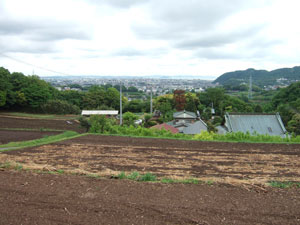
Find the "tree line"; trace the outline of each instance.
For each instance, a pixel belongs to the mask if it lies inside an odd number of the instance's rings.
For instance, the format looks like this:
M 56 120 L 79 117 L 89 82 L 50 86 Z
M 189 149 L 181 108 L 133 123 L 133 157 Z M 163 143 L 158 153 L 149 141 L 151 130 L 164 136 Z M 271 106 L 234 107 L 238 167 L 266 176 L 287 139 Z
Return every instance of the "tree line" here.
M 5 110 L 22 111 L 41 113 L 68 114 L 79 114 L 81 109 L 97 109 L 101 110 L 110 109 L 119 110 L 120 104 L 120 98 L 119 87 L 114 87 L 110 85 L 102 86 L 92 86 L 85 91 L 79 91 L 71 90 L 59 91 L 46 82 L 42 80 L 37 76 L 26 76 L 22 73 L 10 72 L 6 69 L 0 66 L 0 108 Z M 158 122 L 170 121 L 175 111 L 185 110 L 195 112 L 199 112 L 203 120 L 213 127 L 224 123 L 224 116 L 225 112 L 270 113 L 279 112 L 282 118 L 284 123 L 290 132 L 300 134 L 300 82 L 289 85 L 289 87 L 280 89 L 268 104 L 261 105 L 244 99 L 240 97 L 231 96 L 225 93 L 225 89 L 219 87 L 206 89 L 204 92 L 194 93 L 181 90 L 176 90 L 172 93 L 156 97 L 153 100 L 154 109 L 160 111 L 162 115 Z M 150 99 L 144 100 L 137 99 L 129 101 L 124 97 L 122 98 L 123 112 L 142 113 L 140 112 L 148 113 L 150 110 Z M 131 92 L 136 92 L 137 88 L 128 88 Z M 212 108 L 215 113 L 212 120 Z

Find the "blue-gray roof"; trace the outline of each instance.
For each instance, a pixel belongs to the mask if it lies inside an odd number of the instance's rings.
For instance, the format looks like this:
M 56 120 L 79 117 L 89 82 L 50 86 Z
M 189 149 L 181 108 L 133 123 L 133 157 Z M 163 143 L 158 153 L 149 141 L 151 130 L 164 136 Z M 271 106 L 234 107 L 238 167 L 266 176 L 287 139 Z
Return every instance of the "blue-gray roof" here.
M 264 134 L 281 136 L 285 136 L 286 130 L 279 114 L 246 114 L 230 113 L 226 113 L 225 118 L 226 122 L 225 124 L 229 132 L 245 132 L 243 133 L 250 132 L 252 135 L 253 133 Z
M 187 127 L 184 128 L 183 131 L 184 134 L 199 134 L 203 131 L 207 131 L 207 127 L 206 123 L 201 120 L 200 120 L 196 122 L 191 124 Z

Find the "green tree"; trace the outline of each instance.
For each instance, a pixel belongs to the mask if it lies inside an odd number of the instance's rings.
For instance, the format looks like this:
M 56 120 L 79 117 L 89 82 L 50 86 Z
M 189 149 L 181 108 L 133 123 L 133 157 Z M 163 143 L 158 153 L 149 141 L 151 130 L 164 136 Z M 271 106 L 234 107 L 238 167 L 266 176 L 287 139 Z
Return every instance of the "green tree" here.
M 82 101 L 82 107 L 85 109 L 96 109 L 100 106 L 105 104 L 105 93 L 106 95 L 105 89 L 98 86 L 92 86 L 84 95 Z
M 62 100 L 49 100 L 49 101 L 41 106 L 42 111 L 43 113 L 58 114 L 78 114 L 80 113 L 80 109 L 79 107 Z
M 196 112 L 197 110 L 197 106 L 200 104 L 199 99 L 195 94 L 191 93 L 187 93 L 185 96 L 186 102 L 185 106 L 185 110 L 193 112 Z
M 293 119 L 288 122 L 288 129 L 289 131 L 294 133 L 296 135 L 300 135 L 300 114 L 298 113 L 296 114 L 291 118 Z
M 2 67 L 0 67 L 0 107 L 5 105 L 7 101 L 7 95 L 9 91 L 11 91 L 12 86 L 9 81 L 10 76 L 10 72 L 6 69 Z
M 112 108 L 117 109 L 120 107 L 120 94 L 118 90 L 114 88 L 108 88 L 105 94 L 104 100 L 104 104 Z
M 39 79 L 39 77 L 35 76 L 29 76 L 27 77 L 28 81 L 28 86 L 22 88 L 21 90 L 24 94 L 28 104 L 31 109 L 38 110 L 41 105 L 46 102 L 51 98 L 50 85 L 44 81 Z
M 134 125 L 134 121 L 138 119 L 138 116 L 133 113 L 129 112 L 127 112 L 123 114 L 123 124 L 127 126 Z

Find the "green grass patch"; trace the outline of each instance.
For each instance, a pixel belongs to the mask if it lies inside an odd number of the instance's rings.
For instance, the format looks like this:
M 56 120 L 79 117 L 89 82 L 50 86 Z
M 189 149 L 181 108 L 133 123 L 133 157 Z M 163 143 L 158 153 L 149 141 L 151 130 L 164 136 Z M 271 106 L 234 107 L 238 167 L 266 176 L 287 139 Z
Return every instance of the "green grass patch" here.
M 157 178 L 155 174 L 149 173 L 141 174 L 135 171 L 127 175 L 126 174 L 123 170 L 122 172 L 115 176 L 114 177 L 118 179 L 126 179 L 138 181 L 148 182 L 152 182 L 157 181 Z
M 213 185 L 214 183 L 215 182 L 210 180 L 208 181 L 201 181 L 197 179 L 193 178 L 183 179 L 173 179 L 165 177 L 164 177 L 160 179 L 154 174 L 152 173 L 139 174 L 141 173 L 135 171 L 130 173 L 131 174 L 127 174 L 123 171 L 118 174 L 119 175 L 113 176 L 113 178 L 122 179 L 132 180 L 136 181 L 145 182 L 155 182 L 169 184 L 175 183 L 190 184 L 200 184 L 200 183 L 209 185 Z
M 278 181 L 271 181 L 267 183 L 270 186 L 276 188 L 283 188 L 281 189 L 295 187 L 300 188 L 300 182 L 296 182 L 288 181 L 284 182 Z
M 139 178 L 139 181 L 150 182 L 150 181 L 152 182 L 157 180 L 157 179 L 156 175 L 155 175 L 151 173 L 147 173 L 143 175 L 142 174 Z
M 77 132 L 73 131 L 67 131 L 61 134 L 51 136 L 47 136 L 40 139 L 26 141 L 20 142 L 11 142 L 7 144 L 3 145 L 0 145 L 0 152 L 2 151 L 6 151 L 18 149 L 28 147 L 32 147 L 41 145 L 48 144 L 52 143 L 69 139 L 74 138 L 85 135 L 86 134 L 78 134 Z
M 133 180 L 137 180 L 140 176 L 141 175 L 137 172 L 135 171 L 131 173 L 127 176 L 127 179 Z

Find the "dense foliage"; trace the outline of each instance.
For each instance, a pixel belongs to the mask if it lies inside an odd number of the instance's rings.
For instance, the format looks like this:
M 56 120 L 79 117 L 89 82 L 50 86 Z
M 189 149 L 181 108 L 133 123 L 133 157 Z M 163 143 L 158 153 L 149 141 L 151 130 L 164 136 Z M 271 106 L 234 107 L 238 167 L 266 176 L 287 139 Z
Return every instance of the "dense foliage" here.
M 92 86 L 86 92 L 71 90 L 59 91 L 46 82 L 42 80 L 37 76 L 26 76 L 21 73 L 11 73 L 6 69 L 0 66 L 0 109 L 19 111 L 24 111 L 54 114 L 79 114 L 81 109 L 114 109 L 118 110 L 120 102 L 119 99 L 119 93 L 114 87 L 108 87 Z M 124 105 L 126 105 L 126 98 L 123 98 Z M 131 88 L 132 91 L 137 91 L 133 88 Z

